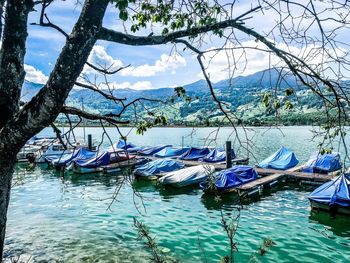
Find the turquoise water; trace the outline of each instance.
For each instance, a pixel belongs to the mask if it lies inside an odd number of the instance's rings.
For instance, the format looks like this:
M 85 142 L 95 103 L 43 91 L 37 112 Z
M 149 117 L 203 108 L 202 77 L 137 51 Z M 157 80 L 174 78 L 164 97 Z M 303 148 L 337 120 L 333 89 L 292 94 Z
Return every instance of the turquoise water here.
M 235 215 L 235 195 L 228 196 L 217 202 L 210 196 L 205 196 L 201 190 L 193 188 L 178 189 L 162 188 L 150 182 L 133 182 L 127 175 L 115 174 L 108 176 L 96 175 L 84 176 L 68 175 L 64 176 L 43 166 L 37 167 L 32 171 L 21 165 L 16 171 L 9 212 L 7 235 L 6 256 L 19 255 L 32 256 L 32 261 L 87 262 L 149 262 L 150 253 L 137 238 L 137 232 L 133 226 L 133 217 L 145 223 L 156 238 L 159 246 L 170 250 L 169 254 L 177 257 L 180 262 L 217 262 L 230 252 L 221 223 L 221 210 L 227 220 Z M 263 196 L 257 200 L 247 200 L 242 211 L 235 240 L 238 244 L 238 250 L 235 254 L 236 262 L 247 262 L 254 256 L 255 262 L 350 262 L 350 219 L 343 217 L 332 218 L 327 214 L 311 214 L 306 196 L 314 188 L 291 185 L 282 185 L 270 192 L 265 192 Z M 310 141 L 312 134 L 304 127 L 283 128 L 284 135 L 279 131 L 258 129 L 257 133 L 251 132 L 255 146 L 253 154 L 261 159 L 267 156 L 282 144 L 288 146 L 294 150 L 301 161 L 305 161 L 314 149 L 315 142 Z M 151 145 L 162 143 L 182 144 L 182 136 L 188 135 L 191 130 L 182 128 L 152 129 L 142 137 L 134 135 L 134 130 L 130 135 L 130 140 L 138 144 Z M 197 130 L 193 136 L 184 138 L 185 144 L 202 145 L 204 139 L 212 129 L 203 128 Z M 264 257 L 254 253 L 258 249 L 264 238 L 271 238 L 275 243 Z M 110 205 L 118 183 L 125 178 L 127 179 L 118 194 L 117 200 Z M 220 130 L 218 144 L 222 144 L 230 133 L 230 129 Z M 95 139 L 102 131 L 97 128 L 88 128 L 85 133 L 91 133 Z M 119 137 L 111 128 L 108 132 L 113 140 Z M 133 195 L 132 184 L 137 194 Z M 77 136 L 81 136 L 81 131 L 77 131 Z

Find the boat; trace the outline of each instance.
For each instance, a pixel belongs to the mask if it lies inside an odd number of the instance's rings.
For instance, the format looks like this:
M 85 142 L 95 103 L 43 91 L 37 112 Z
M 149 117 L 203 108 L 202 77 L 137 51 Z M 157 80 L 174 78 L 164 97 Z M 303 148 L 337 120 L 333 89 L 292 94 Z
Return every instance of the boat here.
M 193 166 L 172 172 L 167 173 L 161 177 L 159 178 L 159 182 L 164 185 L 171 185 L 177 187 L 182 187 L 190 185 L 198 184 L 203 181 L 207 179 L 209 175 L 210 175 L 215 171 L 215 167 L 212 165 L 196 165 L 198 166 Z
M 46 163 L 51 161 L 52 159 L 61 157 L 66 154 L 70 154 L 71 152 L 71 150 L 65 148 L 62 144 L 58 143 L 55 143 L 48 146 L 42 146 L 40 150 L 37 152 L 36 153 L 36 162 L 39 163 Z
M 94 151 L 92 151 L 86 148 L 80 147 L 82 148 L 75 148 L 72 153 L 69 154 L 65 156 L 53 159 L 51 162 L 52 165 L 58 170 L 70 165 L 71 163 L 72 162 L 76 160 L 86 160 L 91 158 L 97 153 Z
M 107 173 L 105 174 L 119 172 L 124 168 L 130 168 L 132 169 L 138 166 L 140 162 L 140 159 L 136 158 L 136 156 L 127 155 L 129 156 L 129 159 L 123 160 L 119 160 L 121 161 L 111 163 L 107 165 L 101 166 L 99 169 L 105 173 Z
M 336 171 L 340 170 L 342 166 L 341 167 L 340 154 L 338 153 L 331 153 L 321 154 L 318 152 L 316 152 L 311 155 L 309 159 L 304 165 L 302 169 L 303 172 L 310 173 L 318 173 L 325 174 Z
M 128 142 L 127 142 L 124 140 L 119 140 L 116 144 L 110 147 L 110 148 L 117 149 L 122 149 L 132 154 L 142 150 L 144 149 L 144 147 L 138 146 L 132 143 Z
M 48 146 L 48 145 L 53 143 L 58 140 L 57 139 L 56 137 L 40 137 L 34 136 L 29 140 L 28 140 L 26 144 L 31 145 L 44 146 Z
M 271 169 L 282 170 L 286 170 L 296 166 L 299 162 L 294 153 L 286 147 L 282 146 L 281 148 L 270 156 L 265 159 L 258 164 L 257 167 L 262 168 Z
M 216 163 L 225 162 L 226 160 L 226 153 L 224 149 L 222 148 L 214 148 L 216 149 L 212 149 L 205 157 L 199 159 L 199 161 L 204 162 L 212 163 Z M 231 153 L 231 159 L 237 158 L 234 151 L 232 148 Z
M 120 150 L 114 152 L 102 151 L 95 153 L 95 155 L 89 159 L 79 160 L 74 160 L 72 163 L 72 168 L 74 173 L 78 173 L 82 174 L 89 173 L 103 172 L 104 170 L 103 166 L 106 166 L 112 164 L 122 162 L 136 157 L 131 155 L 126 154 L 124 150 Z
M 137 152 L 138 155 L 145 156 L 152 156 L 167 147 L 171 147 L 173 145 L 160 145 L 158 146 L 150 147 L 146 147 L 143 149 Z
M 189 150 L 189 147 L 177 148 L 179 147 L 167 147 L 154 154 L 154 157 L 161 158 L 173 158 L 181 156 L 183 154 Z
M 312 209 L 317 210 L 324 210 L 329 212 L 333 214 L 341 214 L 350 215 L 350 174 L 342 174 L 330 181 L 325 183 L 313 191 L 308 197 Z
M 35 157 L 37 153 L 41 148 L 41 146 L 29 144 L 26 144 L 25 146 L 21 148 L 20 152 L 17 154 L 16 159 L 17 162 L 35 162 Z
M 202 158 L 205 158 L 210 152 L 209 148 L 203 147 L 205 148 L 201 148 L 191 147 L 190 149 L 178 158 L 182 160 L 193 161 L 197 161 Z
M 207 180 L 201 183 L 200 186 L 206 193 L 210 193 L 221 194 L 228 193 L 234 191 L 237 187 L 255 180 L 258 178 L 258 174 L 253 167 L 246 165 L 236 165 L 229 169 L 223 170 L 214 174 L 214 175 Z
M 141 178 L 147 180 L 155 180 L 160 177 L 165 173 L 175 171 L 184 168 L 184 164 L 178 161 L 171 159 L 159 159 L 147 163 L 139 167 L 134 170 L 134 176 L 137 178 Z

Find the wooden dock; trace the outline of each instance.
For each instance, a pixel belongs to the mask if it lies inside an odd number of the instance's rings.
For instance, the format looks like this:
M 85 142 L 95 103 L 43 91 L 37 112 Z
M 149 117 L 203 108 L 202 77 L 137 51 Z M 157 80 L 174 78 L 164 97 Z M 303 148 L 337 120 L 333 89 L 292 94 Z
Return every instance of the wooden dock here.
M 241 195 L 250 195 L 251 193 L 260 192 L 266 188 L 271 188 L 271 186 L 279 181 L 284 180 L 289 180 L 301 182 L 316 183 L 323 183 L 331 180 L 336 174 L 328 174 L 310 173 L 300 172 L 303 166 L 298 166 L 284 171 L 272 169 L 256 168 L 255 169 L 262 177 L 252 182 L 243 185 L 237 188 L 238 193 Z
M 239 193 L 240 196 L 245 196 L 257 193 L 261 193 L 263 189 L 271 188 L 275 184 L 280 181 L 285 180 L 295 181 L 299 182 L 318 183 L 323 183 L 331 180 L 337 173 L 327 174 L 309 173 L 301 172 L 303 165 L 302 165 L 286 170 L 282 170 L 259 168 L 254 168 L 261 177 L 251 182 L 235 188 L 235 191 Z M 196 161 L 192 161 L 178 160 L 185 164 L 185 166 L 193 166 L 202 164 L 205 165 L 213 165 L 216 170 L 221 170 L 226 169 L 226 163 L 207 163 Z M 248 162 L 250 160 L 247 158 L 240 158 L 231 160 L 233 164 L 243 164 Z M 160 158 L 152 157 L 150 159 L 158 159 Z
M 214 166 L 216 170 L 221 170 L 226 169 L 226 164 L 225 162 L 215 163 L 211 163 L 196 161 L 192 161 L 182 160 L 174 158 L 169 158 L 172 159 L 177 160 L 181 162 L 186 166 L 190 166 L 203 165 L 212 165 Z M 232 159 L 232 164 L 238 165 L 241 164 L 248 164 L 249 160 L 249 158 L 234 158 L 236 159 Z M 152 160 L 163 159 L 161 158 L 151 156 L 147 156 L 145 157 Z M 141 157 L 142 159 L 142 156 L 136 156 L 140 158 Z

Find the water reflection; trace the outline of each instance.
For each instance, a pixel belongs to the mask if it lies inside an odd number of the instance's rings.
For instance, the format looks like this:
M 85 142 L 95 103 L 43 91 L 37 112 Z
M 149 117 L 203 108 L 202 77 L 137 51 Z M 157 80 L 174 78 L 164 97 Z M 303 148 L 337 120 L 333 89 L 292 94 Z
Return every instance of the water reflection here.
M 173 198 L 175 198 L 180 195 L 198 195 L 198 194 L 203 191 L 197 187 L 199 186 L 189 186 L 178 188 L 171 186 L 167 186 L 159 185 L 158 190 L 160 196 L 161 196 L 164 201 L 168 201 Z
M 309 220 L 312 224 L 316 222 L 325 226 L 326 226 L 326 229 L 334 233 L 335 235 L 344 237 L 348 237 L 350 242 L 350 218 L 349 216 L 341 215 L 337 215 L 333 216 L 329 213 L 325 211 L 320 211 L 310 210 Z
M 169 248 L 184 262 L 203 262 L 203 256 L 198 247 L 198 235 L 207 255 L 207 262 L 218 262 L 227 252 L 227 244 L 221 221 L 221 209 L 226 216 L 230 217 L 237 206 L 235 193 L 224 196 L 217 202 L 211 195 L 203 195 L 203 191 L 195 187 L 180 189 L 158 185 L 154 182 L 143 181 L 135 182 L 129 174 L 120 173 L 108 175 L 99 174 L 83 175 L 74 175 L 64 174 L 39 166 L 30 171 L 25 164 L 20 164 L 14 176 L 22 179 L 22 183 L 12 189 L 7 232 L 7 250 L 34 255 L 35 261 L 92 262 L 134 262 L 147 261 L 149 257 L 143 244 L 138 241 L 136 232 L 133 226 L 133 217 L 137 217 L 149 227 L 153 236 L 156 236 L 161 246 Z M 309 200 L 305 197 L 314 187 L 308 188 L 283 184 L 282 186 L 264 192 L 263 196 L 245 201 L 241 216 L 236 240 L 239 244 L 236 262 L 248 262 L 252 252 L 258 248 L 263 238 L 270 237 L 277 243 L 262 260 L 266 262 L 347 262 L 350 257 L 349 247 L 350 241 L 349 219 L 329 218 L 328 214 L 318 215 L 310 214 Z M 261 161 L 282 144 L 294 150 L 302 163 L 314 149 L 315 144 L 309 141 L 311 134 L 303 127 L 284 128 L 286 137 L 280 138 L 282 134 L 271 132 L 257 136 L 254 142 L 257 147 L 255 153 Z M 181 136 L 185 135 L 186 129 L 172 128 L 171 132 L 164 132 L 164 129 L 153 129 L 144 136 L 129 135 L 130 141 L 143 145 L 154 145 L 164 143 L 181 144 Z M 127 179 L 111 209 L 108 209 L 118 185 Z M 211 129 L 199 129 L 195 139 L 200 146 L 199 138 L 209 133 Z M 148 211 L 144 212 L 141 199 L 135 196 L 131 184 L 141 195 Z M 230 129 L 223 129 L 218 139 L 223 143 Z M 101 130 L 89 127 L 95 138 L 99 138 Z M 119 139 L 111 133 L 113 141 Z M 142 211 L 142 215 L 137 211 L 136 206 Z
M 143 192 L 145 193 L 157 191 L 158 187 L 158 184 L 156 180 L 134 180 L 132 184 L 134 190 L 143 193 Z

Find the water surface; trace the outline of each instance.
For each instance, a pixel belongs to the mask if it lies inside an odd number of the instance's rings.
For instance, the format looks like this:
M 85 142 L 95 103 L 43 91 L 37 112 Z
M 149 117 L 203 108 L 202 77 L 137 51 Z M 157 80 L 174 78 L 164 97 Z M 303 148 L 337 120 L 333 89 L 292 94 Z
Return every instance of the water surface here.
M 15 174 L 16 184 L 13 188 L 9 210 L 6 247 L 6 255 L 31 255 L 33 261 L 84 262 L 149 262 L 150 255 L 144 245 L 137 237 L 137 232 L 133 225 L 133 217 L 145 223 L 156 238 L 159 246 L 178 258 L 180 262 L 216 262 L 229 253 L 228 243 L 221 224 L 221 211 L 227 220 L 236 215 L 235 195 L 228 196 L 217 202 L 213 197 L 204 195 L 201 190 L 194 188 L 177 189 L 163 188 L 149 182 L 130 182 L 124 183 L 118 194 L 117 200 L 111 204 L 111 199 L 124 175 L 120 174 L 79 176 L 75 175 L 63 175 L 42 166 L 30 171 L 26 166 L 20 165 Z M 282 185 L 270 192 L 266 192 L 259 200 L 248 200 L 241 211 L 238 230 L 235 239 L 239 250 L 235 254 L 236 262 L 247 262 L 253 258 L 259 262 L 350 262 L 350 219 L 342 217 L 332 218 L 327 214 L 314 214 L 310 212 L 309 203 L 306 197 L 313 188 L 294 185 Z M 252 140 L 255 146 L 252 154 L 261 160 L 277 149 L 281 145 L 289 146 L 303 163 L 315 149 L 315 142 L 311 142 L 312 134 L 307 127 L 288 127 L 281 131 L 257 129 Z M 165 143 L 195 145 L 203 145 L 212 128 L 198 128 L 192 136 L 188 136 L 193 130 L 186 128 L 157 128 L 149 131 L 143 136 L 135 135 L 133 130 L 129 135 L 129 140 L 137 144 L 150 145 Z M 275 245 L 263 257 L 255 253 L 265 237 L 272 239 Z M 222 145 L 232 131 L 225 127 L 220 132 L 215 144 Z M 102 131 L 97 128 L 86 128 L 86 134 L 91 133 L 95 139 L 99 138 Z M 111 139 L 116 141 L 119 136 L 114 130 L 108 129 Z M 81 137 L 83 132 L 79 129 L 76 136 Z M 137 192 L 133 193 L 131 183 Z M 51 131 L 45 129 L 44 134 Z

